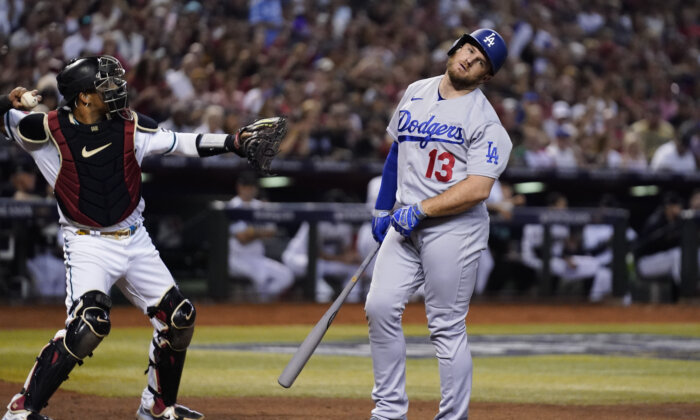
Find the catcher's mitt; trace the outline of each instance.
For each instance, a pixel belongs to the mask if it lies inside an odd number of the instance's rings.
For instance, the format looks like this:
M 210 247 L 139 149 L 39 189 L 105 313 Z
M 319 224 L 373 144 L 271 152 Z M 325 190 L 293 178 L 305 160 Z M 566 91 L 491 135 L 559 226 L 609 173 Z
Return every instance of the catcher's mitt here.
M 284 137 L 287 131 L 287 125 L 285 117 L 275 117 L 258 120 L 249 125 L 240 128 L 235 138 L 234 148 L 239 155 L 246 158 L 251 166 L 258 171 L 265 174 L 269 174 L 271 162 L 278 152 L 280 144 Z M 244 136 L 245 133 L 251 133 L 247 136 Z

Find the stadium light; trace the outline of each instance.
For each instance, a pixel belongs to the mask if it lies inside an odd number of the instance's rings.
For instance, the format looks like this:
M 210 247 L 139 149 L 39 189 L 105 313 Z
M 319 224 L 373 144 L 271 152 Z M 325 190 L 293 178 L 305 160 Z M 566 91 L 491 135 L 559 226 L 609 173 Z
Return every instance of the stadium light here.
M 529 194 L 538 193 L 544 191 L 545 187 L 544 183 L 540 182 L 524 182 L 522 183 L 518 183 L 513 185 L 514 191 L 519 194 Z
M 260 186 L 263 188 L 281 188 L 290 186 L 293 182 L 290 177 L 282 176 L 277 176 L 273 177 L 266 177 L 260 179 Z
M 630 195 L 635 197 L 639 197 L 650 196 L 658 195 L 659 191 L 658 186 L 654 185 L 645 185 L 647 186 L 641 185 L 643 186 L 634 186 L 630 188 Z

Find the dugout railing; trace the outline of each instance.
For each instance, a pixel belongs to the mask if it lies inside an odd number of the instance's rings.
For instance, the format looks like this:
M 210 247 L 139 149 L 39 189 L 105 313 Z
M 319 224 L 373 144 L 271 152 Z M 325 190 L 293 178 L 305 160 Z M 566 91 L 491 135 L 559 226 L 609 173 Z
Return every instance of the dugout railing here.
M 319 221 L 361 223 L 371 220 L 370 212 L 364 204 L 332 203 L 265 203 L 258 209 L 228 208 L 224 202 L 215 202 L 208 218 L 210 238 L 213 244 L 210 255 L 210 265 L 208 283 L 211 298 L 228 299 L 230 287 L 227 283 L 227 230 L 221 228 L 233 221 L 240 220 L 254 222 L 299 223 L 305 221 L 310 224 L 310 236 L 308 244 L 309 262 L 303 288 L 304 299 L 313 300 L 315 293 L 316 263 L 318 256 L 317 226 Z M 549 261 L 552 239 L 549 227 L 553 225 L 583 226 L 591 223 L 613 225 L 612 252 L 613 296 L 620 299 L 631 290 L 627 257 L 631 249 L 626 234 L 629 223 L 629 211 L 625 209 L 579 208 L 562 210 L 538 207 L 514 208 L 512 217 L 508 219 L 492 216 L 491 223 L 518 226 L 529 224 L 539 224 L 545 226 L 542 250 L 542 261 Z M 698 283 L 698 228 L 699 212 L 685 211 L 683 217 L 681 289 L 681 297 L 693 297 L 697 295 Z M 539 273 L 538 296 L 549 297 L 554 296 L 555 282 L 547 263 Z

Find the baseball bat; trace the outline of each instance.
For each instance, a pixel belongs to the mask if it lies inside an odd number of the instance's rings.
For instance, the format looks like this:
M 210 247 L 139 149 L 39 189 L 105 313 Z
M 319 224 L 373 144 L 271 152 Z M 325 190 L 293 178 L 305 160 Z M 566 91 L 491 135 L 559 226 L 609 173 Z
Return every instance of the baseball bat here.
M 304 340 L 288 363 L 278 379 L 278 383 L 285 388 L 289 388 L 293 383 L 321 341 L 334 319 L 338 311 L 357 281 L 379 249 L 380 245 L 378 242 L 368 255 L 367 255 L 350 280 L 336 299 L 318 322 Z

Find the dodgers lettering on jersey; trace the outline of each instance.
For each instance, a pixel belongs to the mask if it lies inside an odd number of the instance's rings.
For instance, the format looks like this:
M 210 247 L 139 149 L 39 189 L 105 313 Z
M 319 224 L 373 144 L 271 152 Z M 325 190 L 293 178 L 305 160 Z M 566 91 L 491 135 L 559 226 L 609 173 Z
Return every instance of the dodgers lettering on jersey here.
M 458 98 L 439 100 L 438 87 L 443 75 L 418 81 L 410 85 L 406 91 L 391 119 L 387 131 L 399 145 L 397 201 L 403 205 L 414 203 L 441 193 L 470 175 L 486 176 L 497 179 L 505 168 L 512 148 L 512 144 L 495 111 L 479 88 Z
M 419 142 L 421 148 L 425 148 L 429 142 L 445 142 L 457 144 L 464 144 L 464 135 L 461 127 L 435 122 L 435 115 L 431 116 L 429 120 L 421 122 L 417 119 L 412 119 L 410 110 L 399 110 L 399 123 L 398 132 L 406 132 L 412 135 L 399 135 L 398 142 L 409 141 L 415 141 Z M 437 136 L 443 136 L 442 138 Z

